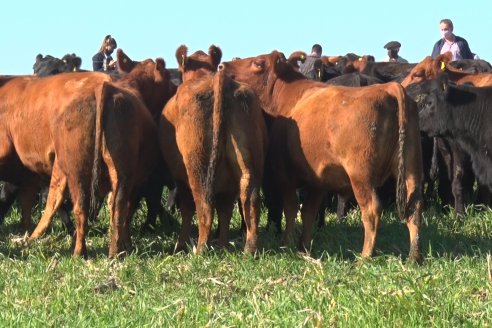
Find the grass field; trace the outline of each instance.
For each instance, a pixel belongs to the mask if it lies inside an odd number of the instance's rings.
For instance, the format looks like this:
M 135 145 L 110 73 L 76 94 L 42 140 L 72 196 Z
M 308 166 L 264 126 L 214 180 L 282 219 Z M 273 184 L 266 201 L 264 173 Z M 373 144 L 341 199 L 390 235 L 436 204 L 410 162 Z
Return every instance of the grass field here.
M 492 253 L 492 211 L 470 206 L 464 218 L 460 219 L 432 208 L 425 211 L 422 238 L 425 261 L 421 267 L 407 262 L 408 236 L 406 226 L 397 220 L 393 212 L 384 214 L 378 237 L 376 255 L 372 260 L 360 260 L 363 233 L 359 210 L 353 210 L 345 221 L 338 221 L 332 214 L 326 217 L 326 226 L 316 233 L 310 256 L 280 247 L 279 238 L 271 231 L 265 231 L 265 216 L 261 222 L 260 249 L 255 256 L 243 255 L 238 216 L 233 219 L 232 243 L 229 250 L 210 249 L 203 256 L 194 256 L 190 253 L 171 254 L 180 227 L 177 221 L 159 225 L 155 234 L 141 234 L 138 229 L 144 212 L 139 214 L 133 225 L 134 252 L 121 261 L 107 259 L 107 212 L 91 226 L 88 238 L 89 260 L 75 259 L 70 256 L 70 240 L 59 223 L 55 224 L 51 232 L 39 242 L 26 246 L 16 243 L 19 213 L 14 211 L 0 228 L 0 327 L 66 327 L 313 327 L 492 327 L 492 282 L 489 277 L 487 255 Z

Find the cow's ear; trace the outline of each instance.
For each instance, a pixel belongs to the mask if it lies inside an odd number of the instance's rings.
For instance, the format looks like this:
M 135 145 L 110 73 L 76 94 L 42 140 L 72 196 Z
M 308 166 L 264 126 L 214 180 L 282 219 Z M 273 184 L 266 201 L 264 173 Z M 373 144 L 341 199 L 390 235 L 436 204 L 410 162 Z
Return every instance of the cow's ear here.
M 175 56 L 178 63 L 178 68 L 182 71 L 184 71 L 186 68 L 188 59 L 187 55 L 188 49 L 186 45 L 182 45 L 177 48 Z
M 217 70 L 217 68 L 221 61 L 222 57 L 222 52 L 220 48 L 214 45 L 211 45 L 209 48 L 209 52 L 208 52 L 210 59 L 210 63 L 214 70 Z
M 36 62 L 38 62 L 43 59 L 43 55 L 42 54 L 38 54 L 36 57 Z
M 136 63 L 129 58 L 124 52 L 121 48 L 118 48 L 117 53 L 117 63 L 118 69 L 120 72 L 124 72 L 128 73 L 129 72 L 135 67 Z
M 166 64 L 163 58 L 157 58 L 154 72 L 154 77 L 156 82 L 159 82 L 163 80 L 166 75 Z
M 452 59 L 452 54 L 451 52 L 447 52 L 445 53 L 440 55 L 436 57 L 435 62 L 440 70 L 444 72 L 447 68 L 449 63 Z
M 292 66 L 288 64 L 284 54 L 281 52 L 275 51 L 271 54 L 273 69 L 277 76 L 282 76 L 285 72 L 287 70 L 290 68 L 290 70 L 293 70 Z
M 299 67 L 298 63 L 299 61 L 303 63 L 305 62 L 307 56 L 305 52 L 299 51 L 294 51 L 289 57 L 287 61 L 288 63 L 297 68 Z

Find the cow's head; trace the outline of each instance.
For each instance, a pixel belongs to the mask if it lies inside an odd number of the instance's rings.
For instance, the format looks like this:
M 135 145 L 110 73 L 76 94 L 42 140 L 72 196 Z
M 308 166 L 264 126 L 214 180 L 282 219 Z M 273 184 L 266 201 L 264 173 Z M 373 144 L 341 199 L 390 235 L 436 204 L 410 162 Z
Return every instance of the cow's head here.
M 304 63 L 304 60 L 305 62 L 307 56 L 305 52 L 300 51 L 296 51 L 292 53 L 287 60 L 297 71 L 299 68 L 299 62 Z
M 67 54 L 61 58 L 63 63 L 62 70 L 65 72 L 73 72 L 80 71 L 81 63 L 82 65 L 82 59 L 79 57 L 74 53 L 70 54 Z
M 450 85 L 449 87 L 448 77 L 444 74 L 440 74 L 436 79 L 426 80 L 422 82 L 409 85 L 405 90 L 407 94 L 415 100 L 419 109 L 420 129 L 430 136 L 441 136 L 447 134 L 447 128 L 451 123 L 451 115 L 447 105 L 447 101 Z
M 212 44 L 209 48 L 208 54 L 202 51 L 197 51 L 190 56 L 187 55 L 188 49 L 186 45 L 181 45 L 176 51 L 176 57 L 178 64 L 178 68 L 182 75 L 183 82 L 189 80 L 202 77 L 216 72 L 222 57 L 222 52 L 220 48 Z
M 303 74 L 295 70 L 293 66 L 289 64 L 283 53 L 274 50 L 272 53 L 253 57 L 224 62 L 219 65 L 219 70 L 224 70 L 225 73 L 237 81 L 244 83 L 249 84 L 259 97 L 266 111 L 272 102 L 276 102 L 274 89 L 277 85 L 280 89 L 281 86 L 296 80 L 306 80 Z
M 448 63 L 452 60 L 452 56 L 451 52 L 447 52 L 438 56 L 434 60 L 432 57 L 428 56 L 414 67 L 407 76 L 401 83 L 404 88 L 414 83 L 418 83 L 426 80 L 435 79 L 444 72 L 450 70 Z
M 343 72 L 339 63 L 342 57 L 340 56 L 323 56 L 320 58 L 315 60 L 313 66 L 315 73 L 315 80 L 324 82 L 333 78 L 340 76 Z
M 272 87 L 272 84 L 278 79 L 290 81 L 297 79 L 305 79 L 301 73 L 295 71 L 292 65 L 288 62 L 283 53 L 274 50 L 272 53 L 249 58 L 239 59 L 228 62 L 224 62 L 219 65 L 219 70 L 223 70 L 237 81 L 249 84 L 256 89 L 262 90 L 266 87 Z
M 33 74 L 41 77 L 53 75 L 58 74 L 62 72 L 61 67 L 63 66 L 63 62 L 61 60 L 50 55 L 43 56 L 41 53 L 36 56 L 35 62 L 33 66 Z
M 170 75 L 166 67 L 164 59 L 158 57 L 155 61 L 150 58 L 140 62 L 131 60 L 120 48 L 117 51 L 117 60 L 118 72 L 121 76 L 120 84 L 131 88 L 139 92 L 144 102 L 154 116 L 158 116 L 167 101 L 173 96 L 176 91 L 176 86 L 170 80 Z

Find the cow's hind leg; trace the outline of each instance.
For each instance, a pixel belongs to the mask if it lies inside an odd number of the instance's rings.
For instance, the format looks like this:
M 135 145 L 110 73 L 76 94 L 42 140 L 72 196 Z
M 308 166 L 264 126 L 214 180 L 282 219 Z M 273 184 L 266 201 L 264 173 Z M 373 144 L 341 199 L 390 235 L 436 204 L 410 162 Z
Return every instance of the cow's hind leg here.
M 243 176 L 240 181 L 240 201 L 242 205 L 243 216 L 246 227 L 246 240 L 244 248 L 244 253 L 254 253 L 257 249 L 257 242 L 258 238 L 257 233 L 260 216 L 261 199 L 260 198 L 260 184 L 254 182 L 254 180 L 248 176 Z
M 379 200 L 374 187 L 372 187 L 368 181 L 358 181 L 351 179 L 352 187 L 358 204 L 361 210 L 361 214 L 364 227 L 364 241 L 361 257 L 366 258 L 373 256 L 375 246 L 380 217 L 382 212 Z
M 309 188 L 307 191 L 307 196 L 302 207 L 301 212 L 302 222 L 303 226 L 301 239 L 300 248 L 303 251 L 309 250 L 311 247 L 312 237 L 312 233 L 315 219 L 318 212 L 324 196 L 326 193 L 322 191 Z
M 209 239 L 211 228 L 213 221 L 213 213 L 214 213 L 212 205 L 205 198 L 204 194 L 200 192 L 194 191 L 193 194 L 195 201 L 197 213 L 198 221 L 199 235 L 196 247 L 195 254 L 200 254 L 207 243 Z
M 21 228 L 22 232 L 26 232 L 30 230 L 32 222 L 32 210 L 36 202 L 39 189 L 39 182 L 37 179 L 29 183 L 23 184 L 20 188 L 18 197 L 21 210 Z
M 131 247 L 131 243 L 129 230 L 130 198 L 129 188 L 124 181 L 119 181 L 117 184 L 116 191 L 112 193 L 112 197 L 114 197 L 112 204 L 113 209 L 110 214 L 110 239 L 109 252 L 108 256 L 111 258 L 129 251 Z
M 217 214 L 218 218 L 219 234 L 219 246 L 224 248 L 227 247 L 229 240 L 230 223 L 235 202 L 235 197 L 231 194 L 221 194 L 217 196 L 216 203 Z
M 69 180 L 69 187 L 73 203 L 73 211 L 75 220 L 75 224 L 76 228 L 73 240 L 73 256 L 82 256 L 87 257 L 87 250 L 85 241 L 85 237 L 87 232 L 88 223 L 89 203 L 89 195 L 85 193 L 82 185 L 76 182 L 72 183 Z
M 56 160 L 55 160 L 52 172 L 49 189 L 44 212 L 42 216 L 35 229 L 29 238 L 29 242 L 30 241 L 37 239 L 44 234 L 51 224 L 55 214 L 58 209 L 59 209 L 63 202 L 67 185 L 67 179 L 65 175 L 60 169 Z
M 193 198 L 191 193 L 189 189 L 183 186 L 180 186 L 177 193 L 178 201 L 178 205 L 181 215 L 182 220 L 181 227 L 177 242 L 175 246 L 174 252 L 186 251 L 186 243 L 189 242 L 190 236 L 191 234 L 192 220 L 195 210 L 195 206 Z
M 286 187 L 284 186 L 282 194 L 283 207 L 286 221 L 284 234 L 283 235 L 283 245 L 288 246 L 294 246 L 294 235 L 295 223 L 299 207 L 295 188 L 291 187 Z
M 409 259 L 418 263 L 423 263 L 423 258 L 420 249 L 420 232 L 423 202 L 422 193 L 422 189 L 420 175 L 418 171 L 414 171 L 413 167 L 408 167 L 407 172 L 406 186 L 407 192 L 407 204 L 405 212 L 405 219 L 409 233 L 410 239 Z

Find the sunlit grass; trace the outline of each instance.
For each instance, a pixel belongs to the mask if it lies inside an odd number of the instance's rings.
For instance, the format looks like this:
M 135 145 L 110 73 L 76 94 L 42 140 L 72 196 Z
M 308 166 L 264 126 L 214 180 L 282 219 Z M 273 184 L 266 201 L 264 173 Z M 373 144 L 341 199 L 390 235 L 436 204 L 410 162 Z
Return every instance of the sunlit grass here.
M 421 267 L 407 262 L 408 231 L 391 210 L 384 214 L 378 236 L 376 255 L 371 261 L 360 259 L 363 232 L 359 211 L 353 209 L 344 221 L 338 221 L 332 213 L 327 216 L 325 227 L 316 232 L 309 256 L 281 247 L 277 233 L 265 230 L 266 218 L 262 215 L 259 250 L 255 256 L 243 255 L 239 218 L 236 212 L 232 223 L 231 246 L 229 250 L 216 249 L 214 241 L 205 255 L 195 256 L 190 253 L 172 254 L 179 227 L 179 215 L 170 221 L 158 224 L 155 233 L 142 234 L 139 230 L 146 208 L 138 212 L 132 228 L 134 251 L 122 260 L 108 260 L 107 212 L 102 213 L 100 220 L 91 225 L 88 238 L 89 260 L 75 259 L 70 256 L 71 239 L 57 221 L 47 237 L 28 246 L 16 243 L 19 215 L 15 210 L 0 228 L 0 326 L 29 326 L 180 327 L 219 327 L 223 326 L 270 327 L 488 327 L 492 326 L 492 282 L 488 279 L 486 254 L 492 252 L 492 211 L 470 206 L 462 219 L 431 208 L 424 213 L 422 243 L 425 262 Z M 296 232 L 300 234 L 300 222 Z

